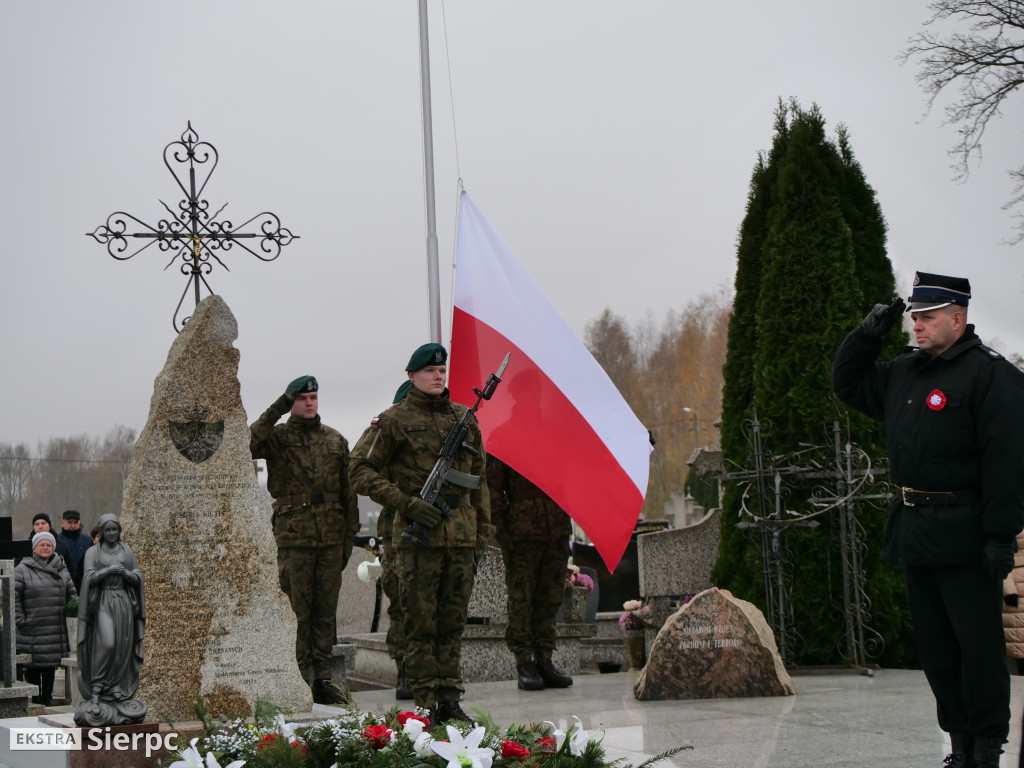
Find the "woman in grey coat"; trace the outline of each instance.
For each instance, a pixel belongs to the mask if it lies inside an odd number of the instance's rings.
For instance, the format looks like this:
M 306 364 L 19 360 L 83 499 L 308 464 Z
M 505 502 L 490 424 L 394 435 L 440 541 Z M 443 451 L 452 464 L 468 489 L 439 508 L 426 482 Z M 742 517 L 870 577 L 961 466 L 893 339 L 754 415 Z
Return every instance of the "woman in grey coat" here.
M 47 706 L 52 705 L 52 695 L 56 668 L 70 651 L 70 647 L 65 610 L 67 604 L 77 593 L 63 558 L 54 552 L 55 540 L 50 532 L 39 532 L 32 537 L 33 551 L 32 557 L 22 560 L 15 569 L 15 613 L 17 652 L 31 654 L 32 660 L 25 672 L 26 681 L 39 686 L 40 694 L 32 699 Z

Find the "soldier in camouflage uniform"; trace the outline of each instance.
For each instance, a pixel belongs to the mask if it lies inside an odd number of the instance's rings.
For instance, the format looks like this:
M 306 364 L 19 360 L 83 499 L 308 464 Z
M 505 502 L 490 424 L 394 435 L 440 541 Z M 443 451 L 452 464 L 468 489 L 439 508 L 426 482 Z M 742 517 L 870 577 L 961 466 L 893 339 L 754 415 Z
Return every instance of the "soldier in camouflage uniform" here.
M 473 420 L 466 442 L 474 451 L 462 451 L 454 467 L 457 471 L 479 478 L 479 488 L 469 490 L 452 486 L 446 493 L 446 503 L 452 514 L 448 517 L 418 496 L 438 457 L 447 434 L 467 408 L 451 401 L 446 387 L 447 351 L 439 344 L 425 344 L 414 352 L 406 369 L 411 385 L 407 395 L 373 420 L 352 451 L 351 478 L 354 490 L 395 511 L 392 540 L 396 555 L 395 570 L 405 622 L 405 674 L 417 706 L 431 709 L 431 724 L 455 719 L 472 722 L 458 704 L 464 690 L 461 674 L 461 636 L 466 623 L 478 552 L 484 552 L 492 531 L 485 475 L 486 460 L 479 426 Z M 413 521 L 425 526 L 428 546 L 423 547 L 401 536 Z
M 395 661 L 397 670 L 396 700 L 412 700 L 413 694 L 406 682 L 404 660 L 405 653 L 404 616 L 401 607 L 398 580 L 394 568 L 396 559 L 394 547 L 391 540 L 395 513 L 394 509 L 384 507 L 379 513 L 376 530 L 380 545 L 381 587 L 388 600 L 388 609 L 389 625 L 386 640 L 389 656 Z M 407 380 L 396 392 L 393 403 L 397 403 L 407 395 L 410 384 Z M 377 426 L 370 426 L 366 431 L 375 430 Z
M 508 620 L 506 642 L 516 661 L 519 689 L 538 690 L 546 687 L 564 688 L 572 685 L 572 678 L 559 672 L 553 665 L 552 655 L 556 645 L 556 616 L 562 603 L 566 585 L 568 559 L 570 555 L 569 541 L 572 530 L 569 516 L 540 489 L 502 461 L 490 456 L 487 463 L 487 479 L 490 496 L 492 520 L 497 529 L 496 537 L 502 549 L 508 598 L 507 605 Z
M 356 496 L 348 483 L 349 453 L 347 441 L 339 432 L 322 424 L 318 411 L 318 383 L 313 376 L 303 376 L 291 382 L 284 393 L 250 426 L 252 457 L 266 459 L 268 472 L 268 490 L 274 499 L 272 525 L 278 549 L 278 571 L 281 588 L 288 596 L 297 620 L 296 656 L 301 673 L 310 684 L 315 703 L 336 704 L 348 700 L 346 692 L 333 682 L 333 646 L 336 641 L 336 612 L 343 571 L 360 527 Z M 288 422 L 276 426 L 277 421 L 290 410 Z

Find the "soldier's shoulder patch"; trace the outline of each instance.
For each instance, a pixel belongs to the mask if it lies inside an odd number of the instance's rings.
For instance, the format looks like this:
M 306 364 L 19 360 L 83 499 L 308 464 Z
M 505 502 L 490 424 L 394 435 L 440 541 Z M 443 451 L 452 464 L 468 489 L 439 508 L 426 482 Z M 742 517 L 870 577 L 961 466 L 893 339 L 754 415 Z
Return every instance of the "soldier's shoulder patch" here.
M 984 352 L 994 359 L 1004 359 L 1003 355 L 997 351 L 983 344 L 978 345 L 978 349 Z
M 370 421 L 371 426 L 377 425 L 380 420 L 380 416 L 378 416 L 373 418 L 372 417 L 371 422 Z

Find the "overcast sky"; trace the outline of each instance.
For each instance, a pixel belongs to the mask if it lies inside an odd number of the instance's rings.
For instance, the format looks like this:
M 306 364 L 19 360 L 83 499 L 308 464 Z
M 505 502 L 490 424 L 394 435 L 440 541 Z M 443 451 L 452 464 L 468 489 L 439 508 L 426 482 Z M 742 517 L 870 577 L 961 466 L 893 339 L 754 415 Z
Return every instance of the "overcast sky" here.
M 167 3 L 61 1 L 7 3 L 0 89 L 7 116 L 0 125 L 5 164 L 2 204 L 2 441 L 30 443 L 71 434 L 101 435 L 116 424 L 142 429 L 153 387 L 174 336 L 171 319 L 186 279 L 154 249 L 121 263 L 87 235 L 119 209 L 154 224 L 183 197 L 162 162 L 163 148 L 191 125 L 221 156 L 203 197 L 237 224 L 267 209 L 300 237 L 270 264 L 234 249 L 208 278 L 238 319 L 242 400 L 252 422 L 298 374 L 313 373 L 321 383 L 321 416 L 354 442 L 369 419 L 389 403 L 412 349 L 428 340 L 417 3 L 235 0 Z M 1005 169 L 1022 165 L 1024 110 L 1015 102 L 987 132 L 984 161 L 965 184 L 953 183 L 948 152 L 956 137 L 937 112 L 926 118 L 914 66 L 899 67 L 896 55 L 928 15 L 925 1 L 741 0 L 725 3 L 522 0 L 430 0 L 436 182 L 444 339 L 449 335 L 457 178 L 578 335 L 607 307 L 632 323 L 680 309 L 699 295 L 732 285 L 736 238 L 757 153 L 769 147 L 778 98 L 819 104 L 831 130 L 842 122 L 889 224 L 889 251 L 906 297 L 914 269 L 969 276 L 975 292 L 970 314 L 982 338 L 1005 352 L 1023 352 L 1021 248 L 1001 244 L 1012 235 L 1012 219 L 1001 207 L 1013 188 Z

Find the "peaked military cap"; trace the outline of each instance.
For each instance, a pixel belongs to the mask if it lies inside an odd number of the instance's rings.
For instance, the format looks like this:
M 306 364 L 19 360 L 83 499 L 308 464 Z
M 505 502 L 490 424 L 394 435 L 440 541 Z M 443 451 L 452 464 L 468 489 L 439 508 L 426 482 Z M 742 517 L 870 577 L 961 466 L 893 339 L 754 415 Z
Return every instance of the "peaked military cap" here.
M 442 365 L 446 363 L 448 355 L 447 351 L 441 344 L 435 343 L 429 343 L 421 346 L 414 351 L 406 368 L 407 373 L 417 371 L 429 365 Z
M 936 309 L 953 304 L 967 307 L 971 296 L 971 289 L 968 279 L 927 273 L 918 271 L 915 275 L 913 291 L 908 300 L 910 312 L 915 312 Z
M 289 383 L 285 391 L 289 394 L 295 394 L 318 391 L 318 383 L 314 376 L 306 375 L 298 378 Z

